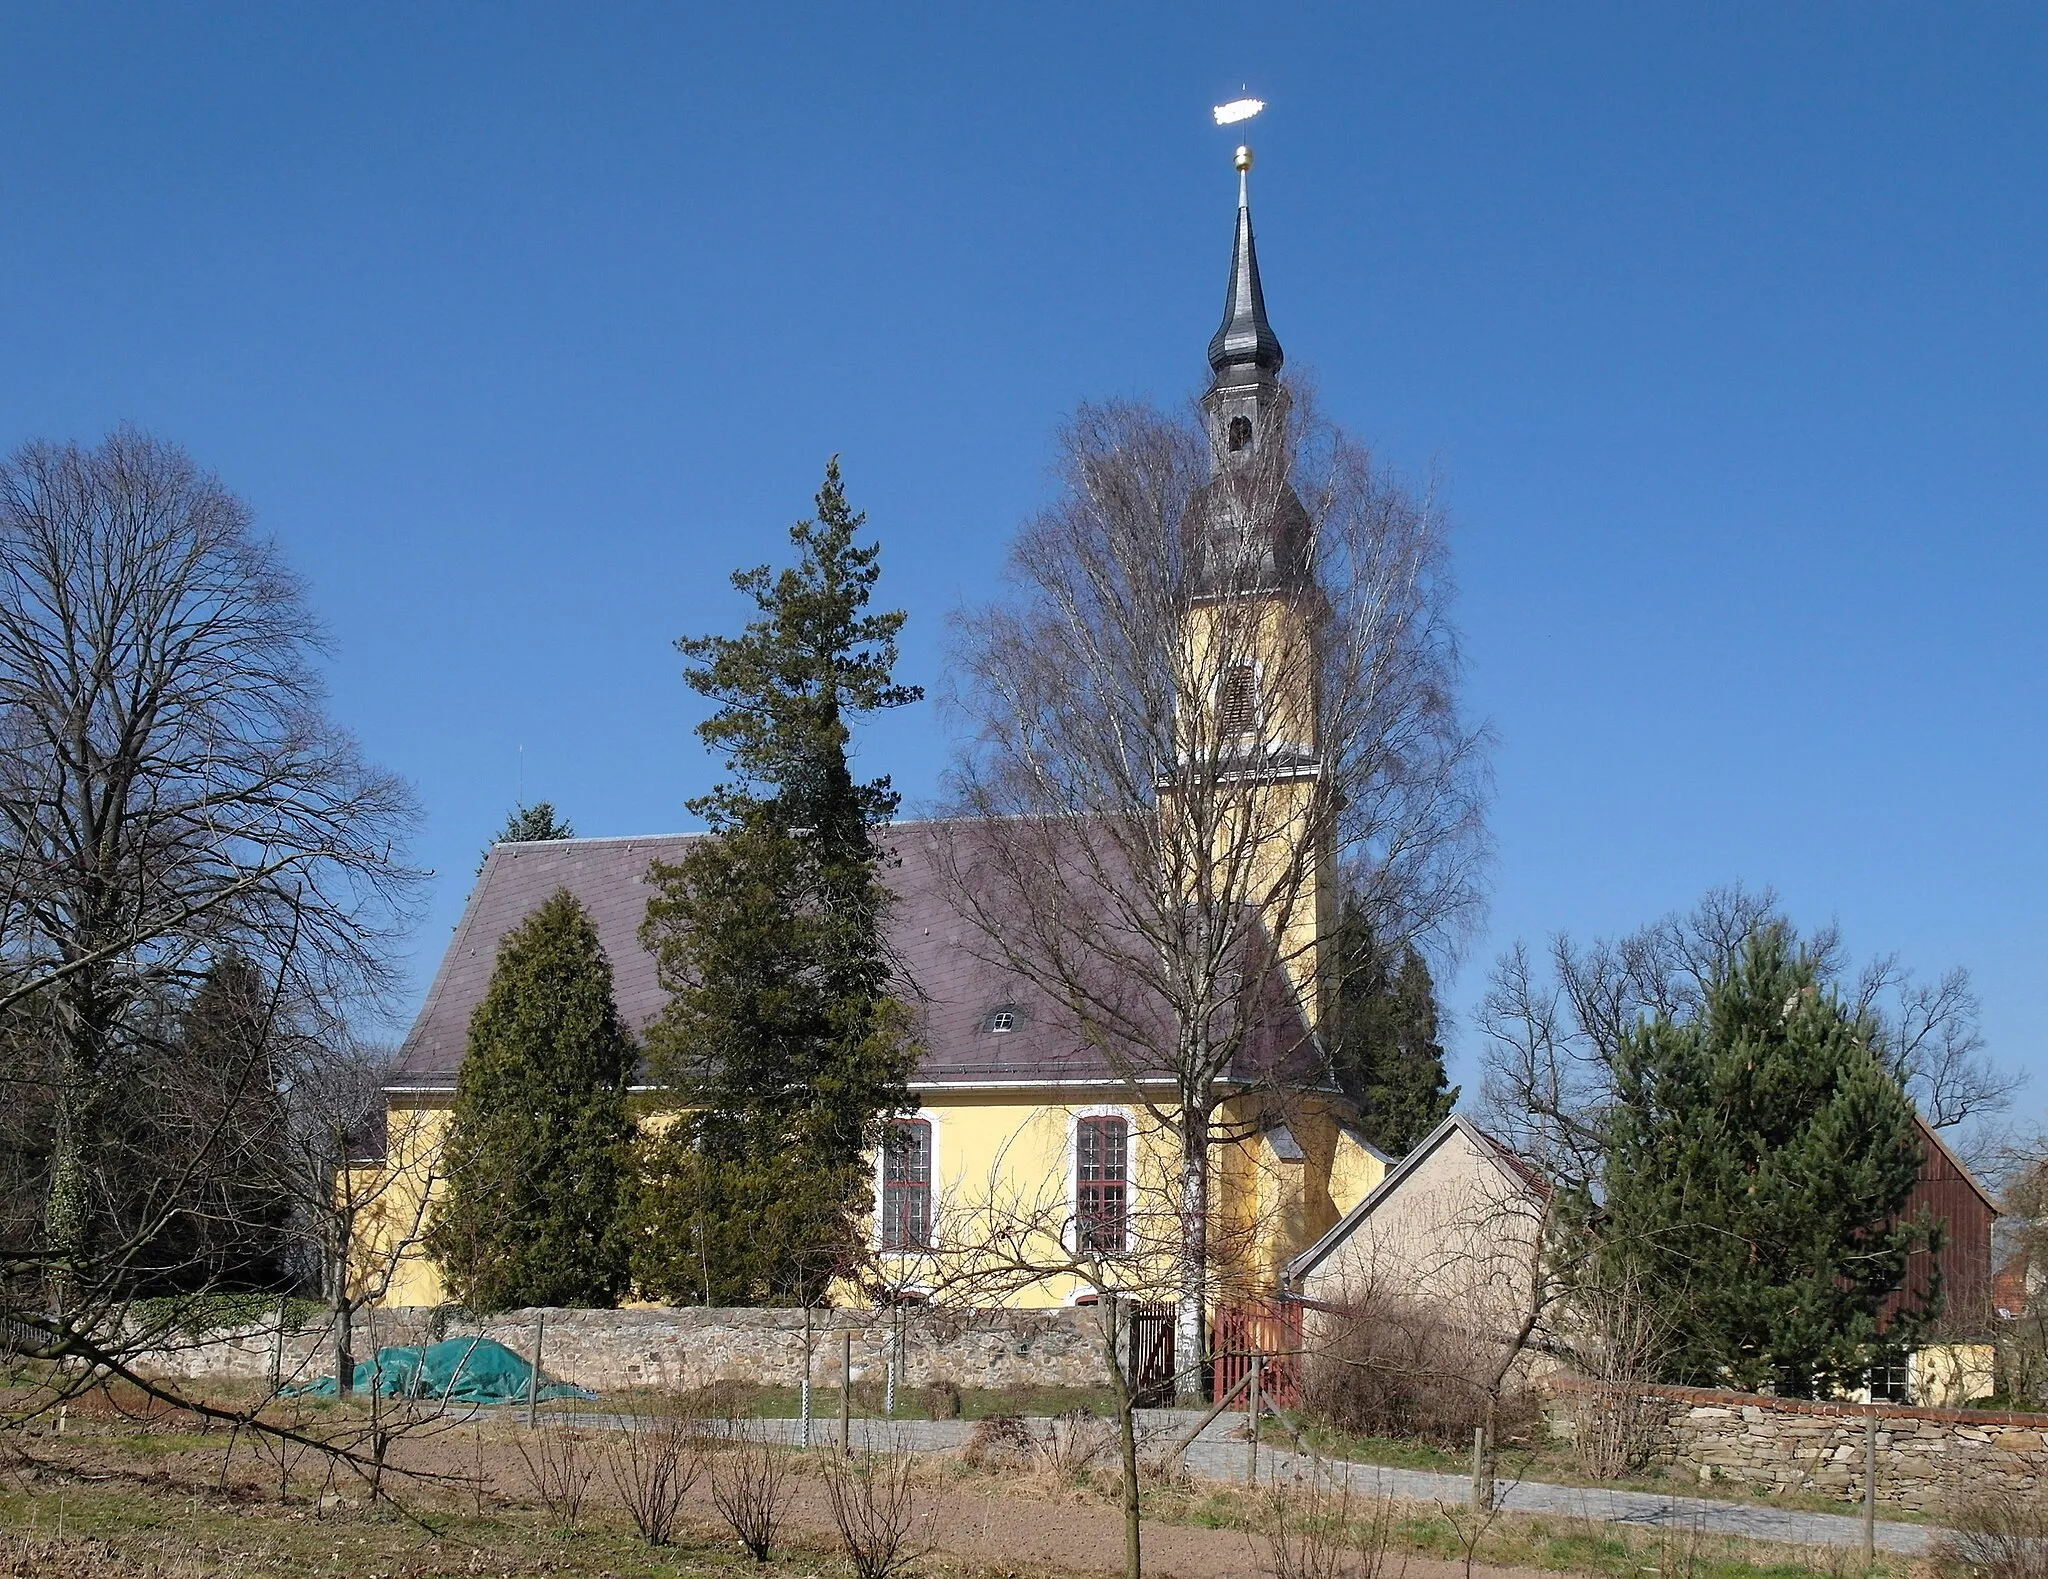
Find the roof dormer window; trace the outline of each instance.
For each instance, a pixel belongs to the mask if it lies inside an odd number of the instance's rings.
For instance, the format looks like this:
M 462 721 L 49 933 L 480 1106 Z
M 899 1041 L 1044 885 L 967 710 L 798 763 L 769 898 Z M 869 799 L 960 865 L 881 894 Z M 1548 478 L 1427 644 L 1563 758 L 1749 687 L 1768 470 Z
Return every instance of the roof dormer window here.
M 1014 1032 L 1021 1023 L 1021 1015 L 1015 1005 L 1003 1005 L 990 1010 L 984 1021 L 984 1030 L 992 1034 L 1006 1034 Z

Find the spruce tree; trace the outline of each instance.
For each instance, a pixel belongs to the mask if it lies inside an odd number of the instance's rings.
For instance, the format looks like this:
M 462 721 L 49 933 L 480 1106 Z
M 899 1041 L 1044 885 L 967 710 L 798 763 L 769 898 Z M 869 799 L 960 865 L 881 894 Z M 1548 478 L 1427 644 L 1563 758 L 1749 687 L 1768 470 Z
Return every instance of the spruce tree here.
M 1453 1110 L 1461 1091 L 1449 1084 L 1438 1027 L 1438 1011 L 1431 972 L 1414 947 L 1405 945 L 1395 954 L 1382 947 L 1363 908 L 1353 900 L 1345 902 L 1334 942 L 1339 974 L 1328 1050 L 1339 1087 L 1358 1106 L 1360 1126 L 1373 1146 L 1393 1157 L 1404 1156 Z
M 625 1093 L 634 1062 L 634 1044 L 614 1005 L 612 970 L 590 918 L 572 894 L 560 889 L 503 940 L 487 992 L 472 1016 L 443 1161 L 447 1181 L 427 1241 L 461 1303 L 481 1312 L 530 1305 L 604 1306 L 616 1303 L 628 1284 L 622 1210 L 630 1134 Z
M 503 827 L 481 854 L 478 871 L 491 847 L 497 844 L 565 840 L 575 837 L 573 827 L 564 819 L 559 818 L 551 803 L 543 801 L 530 806 L 520 803 L 509 813 Z
M 835 457 L 816 497 L 817 516 L 791 528 L 797 563 L 777 573 L 762 565 L 732 577 L 760 614 L 740 635 L 679 640 L 689 685 L 717 705 L 697 733 L 728 762 L 729 779 L 689 805 L 712 830 L 675 862 L 654 865 L 654 895 L 643 931 L 672 999 L 648 1038 L 652 1068 L 687 1112 L 677 1125 L 645 1144 L 634 1236 L 637 1281 L 652 1296 L 729 1303 L 814 1299 L 855 1254 L 869 1192 L 865 1161 L 891 1114 L 909 1109 L 915 1056 L 880 932 L 888 898 L 877 834 L 899 804 L 887 777 L 856 781 L 849 765 L 850 725 L 865 715 L 915 702 L 922 693 L 892 678 L 903 614 L 867 612 L 879 569 L 879 546 L 857 541 L 866 519 L 848 507 Z
M 1615 1099 L 1606 1117 L 1600 1200 L 1574 1203 L 1595 1239 L 1597 1274 L 1614 1282 L 1632 1275 L 1672 1312 L 1671 1379 L 1811 1397 L 1857 1383 L 1868 1364 L 1907 1343 L 1936 1309 L 1903 1310 L 1883 1321 L 1885 1298 L 1901 1284 L 1908 1254 L 1933 1240 L 1926 1223 L 1901 1217 L 1922 1161 L 1911 1105 L 1871 1045 L 1874 1029 L 1816 983 L 1815 964 L 1774 929 L 1758 936 L 1708 989 L 1701 1014 L 1685 1023 L 1660 1016 L 1625 1036 L 1616 1061 Z

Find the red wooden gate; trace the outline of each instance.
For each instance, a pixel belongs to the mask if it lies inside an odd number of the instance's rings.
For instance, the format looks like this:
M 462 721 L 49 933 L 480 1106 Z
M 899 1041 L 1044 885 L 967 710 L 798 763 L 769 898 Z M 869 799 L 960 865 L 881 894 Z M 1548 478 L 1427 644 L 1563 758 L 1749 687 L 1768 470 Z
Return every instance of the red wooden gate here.
M 1220 1305 L 1216 1309 L 1212 1341 L 1214 1358 L 1213 1397 L 1220 1399 L 1236 1386 L 1251 1367 L 1254 1355 L 1263 1357 L 1261 1387 L 1265 1396 L 1281 1409 L 1299 1405 L 1299 1359 L 1303 1337 L 1303 1306 L 1297 1302 L 1277 1299 Z

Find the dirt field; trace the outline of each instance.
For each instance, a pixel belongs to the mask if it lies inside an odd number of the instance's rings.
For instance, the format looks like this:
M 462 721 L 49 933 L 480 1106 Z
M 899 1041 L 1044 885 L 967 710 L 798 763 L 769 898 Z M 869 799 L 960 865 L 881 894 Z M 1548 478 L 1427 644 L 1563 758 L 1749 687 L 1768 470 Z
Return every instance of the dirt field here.
M 848 1572 L 814 1460 L 799 1459 L 787 1550 L 761 1568 L 746 1557 L 718 1518 L 705 1478 L 692 1488 L 677 1545 L 657 1552 L 637 1540 L 607 1475 L 598 1472 L 575 1533 L 555 1531 L 533 1496 L 516 1418 L 445 1424 L 391 1446 L 397 1508 L 371 1505 L 359 1478 L 324 1471 L 314 1455 L 285 1456 L 225 1432 L 195 1434 L 183 1420 L 140 1422 L 89 1412 L 72 1415 L 68 1431 L 0 1440 L 0 1575 L 159 1576 L 307 1574 L 409 1579 L 443 1575 L 840 1575 Z M 918 1464 L 918 1499 L 933 1551 L 918 1568 L 935 1579 L 1042 1579 L 1122 1571 L 1122 1524 L 1104 1472 L 977 1471 L 948 1458 Z M 1623 1579 L 1682 1570 L 1692 1579 L 1843 1579 L 1838 1559 L 1694 1541 L 1680 1554 L 1663 1539 L 1501 1518 L 1476 1545 L 1472 1579 L 1529 1579 L 1563 1570 Z M 1188 1579 L 1232 1579 L 1274 1571 L 1259 1504 L 1243 1494 L 1184 1484 L 1151 1489 L 1144 1539 L 1146 1573 Z M 1406 1504 L 1397 1510 L 1382 1579 L 1467 1579 L 1453 1511 Z

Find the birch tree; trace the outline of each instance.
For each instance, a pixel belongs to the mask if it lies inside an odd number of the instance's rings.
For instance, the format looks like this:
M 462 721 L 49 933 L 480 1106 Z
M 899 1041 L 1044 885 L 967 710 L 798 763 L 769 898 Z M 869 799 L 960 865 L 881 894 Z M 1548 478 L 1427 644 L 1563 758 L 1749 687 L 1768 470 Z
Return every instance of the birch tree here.
M 939 862 L 979 951 L 1050 998 L 1077 1044 L 1098 1054 L 1179 1151 L 1179 1335 L 1183 1354 L 1199 1354 L 1213 1268 L 1207 1241 L 1216 1147 L 1245 1137 L 1224 1106 L 1234 1096 L 1324 1083 L 1316 1030 L 1336 970 L 1325 942 L 1340 881 L 1387 947 L 1452 944 L 1479 905 L 1488 736 L 1461 712 L 1445 518 L 1433 500 L 1406 489 L 1296 394 L 1271 401 L 1254 432 L 1233 416 L 1230 443 L 1246 452 L 1225 472 L 1200 418 L 1132 404 L 1084 405 L 1058 437 L 1059 496 L 1015 536 L 1000 592 L 956 623 L 955 702 L 970 732 L 951 778 L 954 818 L 938 828 Z

